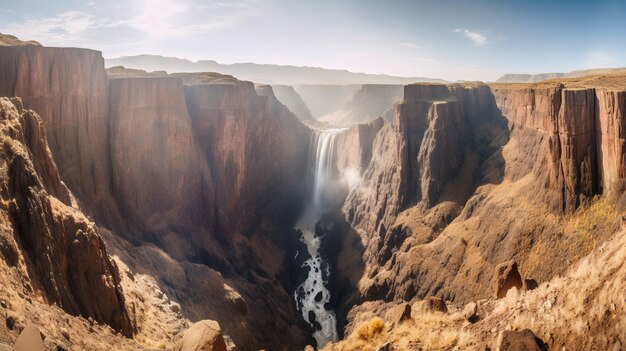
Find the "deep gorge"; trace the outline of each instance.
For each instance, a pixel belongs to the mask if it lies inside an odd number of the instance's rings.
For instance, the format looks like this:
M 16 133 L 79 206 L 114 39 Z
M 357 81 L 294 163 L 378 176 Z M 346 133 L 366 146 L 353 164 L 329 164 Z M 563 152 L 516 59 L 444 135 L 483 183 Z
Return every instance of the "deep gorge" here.
M 570 236 L 571 219 L 601 195 L 621 210 L 624 205 L 626 102 L 625 90 L 596 83 L 542 83 L 538 85 L 487 84 L 475 82 L 449 84 L 421 83 L 403 86 L 402 100 L 379 118 L 338 128 L 302 121 L 275 97 L 271 86 L 259 85 L 216 73 L 165 74 L 118 68 L 106 70 L 100 52 L 84 49 L 13 46 L 0 48 L 0 96 L 19 97 L 21 102 L 3 100 L 3 109 L 10 112 L 27 151 L 6 153 L 12 182 L 5 195 L 7 203 L 15 196 L 19 208 L 39 204 L 50 217 L 16 217 L 12 222 L 16 245 L 26 252 L 24 273 L 48 303 L 56 303 L 67 313 L 93 319 L 129 337 L 146 334 L 151 323 L 135 311 L 145 304 L 120 287 L 132 273 L 152 277 L 160 291 L 179 306 L 181 315 L 191 320 L 215 319 L 238 350 L 293 350 L 344 338 L 355 329 L 355 311 L 373 304 L 420 300 L 434 295 L 458 305 L 490 297 L 493 271 L 501 262 L 516 260 L 525 276 L 542 283 L 566 273 L 571 261 L 583 258 L 620 228 L 613 220 L 592 229 L 592 236 Z M 84 289 L 64 287 L 77 281 L 57 272 L 66 270 L 34 254 L 40 245 L 52 251 L 74 241 L 51 236 L 52 227 L 79 228 L 90 240 L 79 241 L 92 257 L 87 257 L 83 250 L 71 251 L 69 260 L 88 267 L 112 283 L 89 288 L 89 279 L 78 281 Z M 347 113 L 350 120 L 368 99 L 366 94 L 379 94 L 381 87 L 363 87 Z M 32 224 L 48 234 L 45 242 L 26 228 Z M 46 141 L 31 140 L 44 129 L 52 157 L 46 156 Z M 560 247 L 564 255 L 545 255 L 546 247 Z M 85 212 L 70 222 L 69 212 Z M 396 86 L 383 93 L 396 96 Z M 21 178 L 18 169 L 31 176 Z

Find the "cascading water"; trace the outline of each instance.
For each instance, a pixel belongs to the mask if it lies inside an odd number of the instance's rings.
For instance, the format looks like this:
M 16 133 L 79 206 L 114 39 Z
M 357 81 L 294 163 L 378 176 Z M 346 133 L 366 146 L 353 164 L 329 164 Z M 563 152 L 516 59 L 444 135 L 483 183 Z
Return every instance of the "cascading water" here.
M 315 330 L 313 335 L 316 340 L 319 349 L 327 343 L 338 339 L 335 313 L 328 305 L 330 301 L 330 292 L 327 287 L 329 273 L 329 268 L 320 253 L 321 238 L 316 235 L 315 226 L 327 209 L 328 201 L 326 194 L 333 175 L 333 161 L 335 136 L 344 129 L 327 129 L 318 131 L 313 135 L 314 139 L 310 142 L 309 163 L 313 170 L 313 192 L 312 200 L 307 209 L 299 221 L 297 227 L 303 234 L 300 240 L 306 245 L 309 257 L 303 264 L 303 268 L 308 268 L 308 274 L 305 281 L 297 288 L 294 294 L 295 299 L 305 321 L 311 325 Z

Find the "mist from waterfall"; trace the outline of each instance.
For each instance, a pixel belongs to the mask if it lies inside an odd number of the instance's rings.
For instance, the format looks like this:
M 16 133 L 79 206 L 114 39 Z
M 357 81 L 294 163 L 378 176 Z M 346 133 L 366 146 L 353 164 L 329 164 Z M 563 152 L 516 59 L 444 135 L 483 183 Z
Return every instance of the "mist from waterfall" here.
M 336 318 L 335 313 L 328 305 L 331 297 L 327 285 L 330 272 L 329 267 L 320 254 L 321 238 L 316 235 L 315 228 L 316 224 L 327 210 L 330 201 L 327 197 L 327 192 L 333 179 L 334 148 L 336 135 L 345 129 L 327 129 L 315 131 L 310 142 L 309 165 L 313 171 L 312 200 L 298 222 L 297 227 L 302 233 L 301 241 L 306 245 L 310 256 L 303 264 L 303 268 L 309 268 L 306 280 L 294 291 L 294 297 L 305 321 L 311 325 L 315 330 L 313 335 L 316 340 L 318 349 L 322 347 L 327 343 L 338 339 Z M 315 317 L 315 321 L 318 325 L 310 318 L 311 312 Z

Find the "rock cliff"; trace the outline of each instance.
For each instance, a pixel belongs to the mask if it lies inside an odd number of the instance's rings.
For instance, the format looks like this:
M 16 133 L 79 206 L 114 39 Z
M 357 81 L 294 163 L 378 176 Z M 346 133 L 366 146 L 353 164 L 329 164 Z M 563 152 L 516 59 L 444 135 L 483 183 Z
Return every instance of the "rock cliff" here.
M 444 85 L 419 84 L 406 86 L 404 101 L 398 105 L 394 123 L 386 126 L 376 135 L 371 163 L 364 173 L 362 186 L 352 189 L 344 205 L 345 217 L 362 239 L 364 268 L 356 288 L 361 299 L 383 300 L 420 298 L 433 294 L 459 302 L 489 296 L 490 274 L 498 264 L 516 258 L 525 274 L 542 282 L 564 272 L 571 262 L 583 256 L 618 228 L 617 216 L 608 204 L 596 197 L 601 193 L 619 201 L 623 179 L 621 175 L 623 136 L 619 130 L 624 117 L 622 113 L 623 95 L 610 84 L 572 81 L 557 84 L 525 85 L 487 85 L 475 83 Z M 576 218 L 589 216 L 589 205 L 605 209 L 608 217 L 587 228 Z M 558 255 L 546 254 L 557 249 Z
M 118 268 L 109 257 L 103 241 L 94 223 L 87 219 L 76 205 L 72 204 L 72 195 L 61 181 L 47 143 L 44 126 L 38 115 L 32 111 L 23 109 L 21 99 L 0 98 L 0 130 L 3 146 L 0 161 L 2 198 L 1 215 L 3 231 L 0 237 L 0 251 L 2 255 L 2 264 L 20 271 L 23 294 L 35 298 L 40 296 L 49 303 L 58 305 L 70 314 L 88 317 L 107 324 L 127 336 L 133 336 L 133 328 L 125 303 L 125 299 L 121 289 Z
M 322 116 L 321 120 L 334 125 L 348 125 L 367 122 L 379 117 L 383 117 L 387 120 L 392 120 L 394 115 L 394 105 L 400 101 L 403 97 L 404 86 L 400 85 L 364 84 L 360 88 L 354 95 L 351 100 L 338 110 Z
M 101 53 L 93 50 L 68 48 L 53 48 L 31 45 L 23 46 L 0 46 L 0 66 L 2 70 L 0 77 L 0 96 L 20 96 L 25 106 L 36 111 L 45 123 L 49 144 L 58 165 L 61 177 L 75 194 L 90 207 L 97 207 L 99 203 L 109 201 L 109 180 L 110 166 L 108 160 L 109 141 L 108 128 L 108 82 Z
M 273 90 L 274 94 L 279 101 L 283 104 L 292 112 L 302 120 L 308 121 L 314 119 L 308 107 L 302 98 L 295 90 L 292 86 L 280 85 L 272 85 Z

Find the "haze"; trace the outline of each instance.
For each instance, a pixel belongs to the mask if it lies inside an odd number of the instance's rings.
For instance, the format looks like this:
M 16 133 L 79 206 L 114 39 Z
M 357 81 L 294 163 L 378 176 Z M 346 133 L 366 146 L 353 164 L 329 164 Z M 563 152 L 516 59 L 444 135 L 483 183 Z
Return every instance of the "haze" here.
M 106 59 L 125 55 L 154 54 L 197 60 L 211 59 L 223 63 L 249 62 L 344 69 L 356 72 L 379 73 L 408 77 L 415 76 L 456 80 L 494 80 L 506 73 L 539 73 L 603 67 L 626 67 L 626 5 L 620 1 L 465 1 L 391 1 L 314 1 L 246 0 L 229 1 L 173 0 L 89 1 L 39 1 L 4 2 L 0 7 L 0 31 L 39 41 L 44 45 L 86 47 L 101 50 Z

